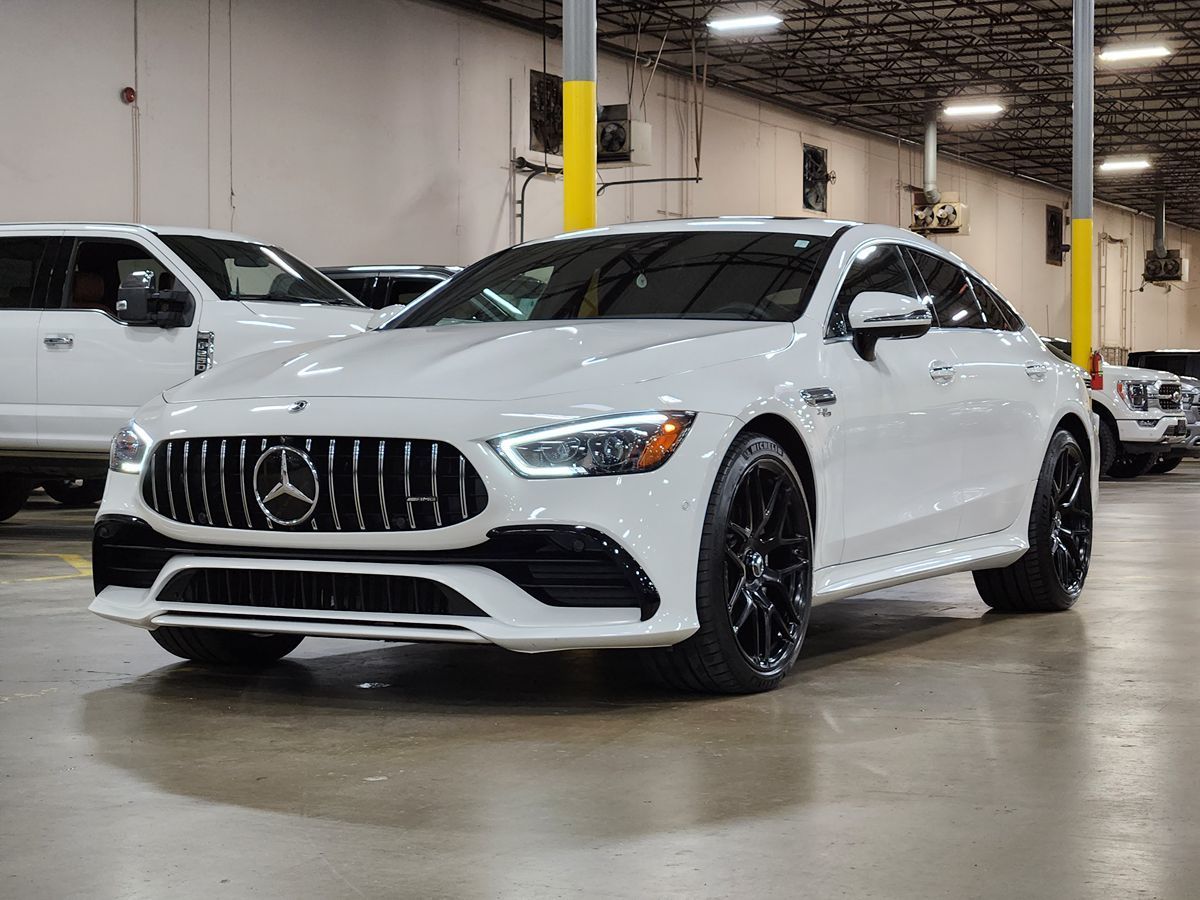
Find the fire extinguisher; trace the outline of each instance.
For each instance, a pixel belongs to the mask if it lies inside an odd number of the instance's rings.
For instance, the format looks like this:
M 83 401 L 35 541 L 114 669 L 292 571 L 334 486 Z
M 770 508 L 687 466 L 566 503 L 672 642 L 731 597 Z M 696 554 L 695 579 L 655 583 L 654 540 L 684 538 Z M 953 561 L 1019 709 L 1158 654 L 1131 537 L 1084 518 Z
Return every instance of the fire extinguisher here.
M 1102 390 L 1104 386 L 1103 375 L 1103 359 L 1099 351 L 1094 351 L 1091 356 L 1090 371 L 1091 387 L 1096 390 Z

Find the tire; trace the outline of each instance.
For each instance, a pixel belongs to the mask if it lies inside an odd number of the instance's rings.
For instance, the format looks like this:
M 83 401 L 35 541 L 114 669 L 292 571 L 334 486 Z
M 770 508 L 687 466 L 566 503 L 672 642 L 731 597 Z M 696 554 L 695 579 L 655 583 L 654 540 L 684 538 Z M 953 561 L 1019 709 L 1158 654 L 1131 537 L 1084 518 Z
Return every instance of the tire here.
M 32 482 L 26 479 L 0 476 L 0 522 L 10 519 L 21 510 L 34 486 Z
M 1102 418 L 1099 423 L 1098 433 L 1100 462 L 1100 477 L 1106 477 L 1120 451 L 1118 441 L 1118 437 L 1113 425 Z
M 149 633 L 163 649 L 179 657 L 210 665 L 225 666 L 260 666 L 272 663 L 287 655 L 300 644 L 304 636 L 291 634 L 261 634 L 242 631 L 170 626 L 160 626 Z
M 1048 612 L 1066 610 L 1076 602 L 1085 582 L 1092 549 L 1092 519 L 1093 501 L 1088 463 L 1080 445 L 1070 433 L 1058 430 L 1052 438 L 1038 478 L 1029 525 L 1029 550 L 1018 560 L 1004 568 L 974 571 L 973 575 L 979 595 L 987 605 L 1001 612 Z
M 1165 474 L 1170 472 L 1177 468 L 1183 461 L 1183 456 L 1164 456 L 1160 457 L 1150 470 L 1150 474 Z
M 57 479 L 44 482 L 42 486 L 47 495 L 59 503 L 69 508 L 84 508 L 95 504 L 102 498 L 105 486 L 106 478 L 92 478 L 88 479 Z
M 763 435 L 751 434 L 738 437 L 722 464 L 706 512 L 699 551 L 696 586 L 699 631 L 677 645 L 642 652 L 651 673 L 673 688 L 698 692 L 732 694 L 758 693 L 776 688 L 797 659 L 807 629 L 812 595 L 812 527 L 804 485 L 782 446 Z
M 1123 453 L 1117 456 L 1110 467 L 1108 473 L 1109 477 L 1123 479 L 1135 478 L 1148 474 L 1158 461 L 1158 454 L 1150 452 L 1148 453 Z

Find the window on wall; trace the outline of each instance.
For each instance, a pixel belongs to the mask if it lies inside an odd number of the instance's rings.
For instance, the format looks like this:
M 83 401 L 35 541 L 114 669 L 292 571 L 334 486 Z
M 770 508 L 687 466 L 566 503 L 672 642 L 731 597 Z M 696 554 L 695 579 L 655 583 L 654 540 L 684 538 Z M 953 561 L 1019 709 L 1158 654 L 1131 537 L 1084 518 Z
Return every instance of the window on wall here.
M 850 334 L 848 312 L 853 301 L 859 294 L 869 291 L 879 291 L 895 293 L 916 298 L 918 293 L 898 247 L 884 244 L 876 244 L 861 249 L 851 264 L 833 307 L 827 332 L 828 337 L 840 337 Z
M 824 148 L 804 143 L 803 148 L 803 209 L 827 213 L 828 207 L 828 185 L 830 179 L 828 169 L 828 151 Z
M 1051 265 L 1062 266 L 1064 261 L 1063 240 L 1064 214 L 1060 206 L 1046 205 L 1046 262 Z

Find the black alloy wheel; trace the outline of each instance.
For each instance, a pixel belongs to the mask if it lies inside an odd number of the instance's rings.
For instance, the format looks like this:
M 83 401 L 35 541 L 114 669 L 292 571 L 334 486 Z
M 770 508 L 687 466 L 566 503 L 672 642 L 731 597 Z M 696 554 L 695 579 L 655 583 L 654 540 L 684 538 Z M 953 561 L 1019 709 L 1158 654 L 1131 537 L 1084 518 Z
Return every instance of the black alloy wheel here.
M 1140 477 L 1149 473 L 1158 460 L 1158 454 L 1153 452 L 1139 453 L 1126 453 L 1122 452 L 1117 455 L 1110 466 L 1107 473 L 1110 478 L 1124 479 Z
M 976 586 L 984 603 L 1001 612 L 1049 612 L 1070 609 L 1080 596 L 1088 571 L 1093 544 L 1093 503 L 1090 461 L 1076 438 L 1066 430 L 1059 430 L 1051 439 L 1037 480 L 1028 529 L 1029 548 L 1019 559 L 1001 568 L 977 570 L 973 573 Z
M 42 486 L 45 493 L 57 502 L 69 508 L 83 508 L 93 505 L 102 499 L 106 481 L 105 477 L 81 479 L 56 479 L 43 482 Z
M 1150 470 L 1150 474 L 1165 474 L 1175 470 L 1183 462 L 1183 455 L 1164 455 L 1154 464 Z
M 726 526 L 724 574 L 729 622 L 735 639 L 747 663 L 766 677 L 777 671 L 782 662 L 794 659 L 807 627 L 810 606 L 807 588 L 811 551 L 807 509 L 798 484 L 779 460 L 765 457 L 744 472 L 736 489 Z
M 737 438 L 723 461 L 708 504 L 698 556 L 696 588 L 698 631 L 676 645 L 646 651 L 643 655 L 652 673 L 671 687 L 698 692 L 740 694 L 768 691 L 778 686 L 797 658 L 808 626 L 812 593 L 813 528 L 803 482 L 787 453 L 775 440 L 750 432 Z
M 1069 594 L 1078 594 L 1085 580 L 1090 560 L 1092 537 L 1092 513 L 1090 492 L 1087 486 L 1089 471 L 1078 444 L 1071 443 L 1062 447 L 1054 464 L 1052 482 L 1054 509 L 1052 521 L 1052 555 L 1056 575 L 1063 590 Z

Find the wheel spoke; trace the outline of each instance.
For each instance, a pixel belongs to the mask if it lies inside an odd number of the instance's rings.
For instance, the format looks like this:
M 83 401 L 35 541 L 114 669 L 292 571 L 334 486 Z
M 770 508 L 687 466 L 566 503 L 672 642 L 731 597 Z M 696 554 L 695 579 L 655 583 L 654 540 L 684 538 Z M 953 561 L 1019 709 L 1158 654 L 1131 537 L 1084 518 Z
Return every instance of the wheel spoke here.
M 771 660 L 771 632 L 772 632 L 770 606 L 759 606 L 758 630 L 761 640 L 759 658 L 761 662 L 765 664 Z
M 736 601 L 738 597 L 743 595 L 746 587 L 746 577 L 744 571 L 730 593 L 730 598 L 728 602 L 728 610 L 732 613 Z
M 745 624 L 756 607 L 748 591 L 743 589 L 735 595 L 735 599 L 739 597 L 744 600 L 745 604 L 743 611 L 735 623 L 733 621 L 733 629 L 736 635 Z M 731 602 L 730 607 L 732 611 L 733 603 Z
M 779 497 L 783 489 L 784 483 L 782 479 L 776 479 L 769 496 L 765 503 L 763 511 L 763 517 L 754 532 L 754 537 L 757 538 L 762 536 L 774 515 Z

